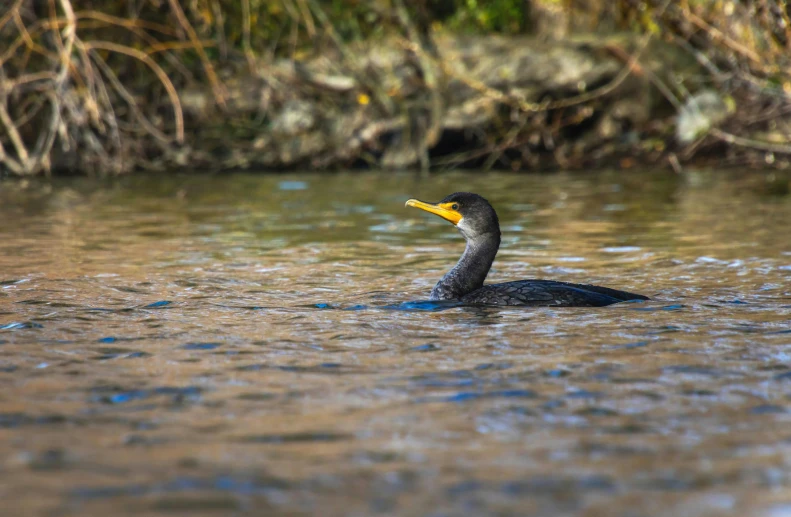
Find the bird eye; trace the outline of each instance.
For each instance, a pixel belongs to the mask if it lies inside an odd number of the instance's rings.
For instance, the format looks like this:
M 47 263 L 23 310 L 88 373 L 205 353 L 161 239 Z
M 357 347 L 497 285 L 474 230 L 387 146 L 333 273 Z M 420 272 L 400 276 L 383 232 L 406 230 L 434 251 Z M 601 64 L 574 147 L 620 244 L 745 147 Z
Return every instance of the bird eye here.
M 451 209 L 456 210 L 458 210 L 459 206 L 457 203 L 453 203 L 455 204 L 452 204 Z

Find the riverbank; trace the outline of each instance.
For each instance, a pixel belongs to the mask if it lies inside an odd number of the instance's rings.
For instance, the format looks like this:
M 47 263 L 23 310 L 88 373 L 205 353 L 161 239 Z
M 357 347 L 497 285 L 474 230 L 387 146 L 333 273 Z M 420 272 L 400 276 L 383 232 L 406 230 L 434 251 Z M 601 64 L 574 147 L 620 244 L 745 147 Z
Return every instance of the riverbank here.
M 722 36 L 705 50 L 698 39 L 708 33 L 700 28 L 681 39 L 672 21 L 701 20 L 700 13 L 665 4 L 651 11 L 663 30 L 550 34 L 550 28 L 530 36 L 511 34 L 462 34 L 422 21 L 404 9 L 393 10 L 400 28 L 348 43 L 332 31 L 330 22 L 310 50 L 294 50 L 284 57 L 226 49 L 224 58 L 214 56 L 212 41 L 197 44 L 190 35 L 188 18 L 179 18 L 185 33 L 136 20 L 131 45 L 107 41 L 86 22 L 127 27 L 124 21 L 93 11 L 74 11 L 62 0 L 63 15 L 47 22 L 30 18 L 27 37 L 10 38 L 11 23 L 0 24 L 0 38 L 15 42 L 5 54 L 7 63 L 32 42 L 49 60 L 28 70 L 8 66 L 0 81 L 0 172 L 22 176 L 53 173 L 118 174 L 142 170 L 200 169 L 217 170 L 255 169 L 264 170 L 364 168 L 441 170 L 464 168 L 528 171 L 666 166 L 673 169 L 702 165 L 788 168 L 791 162 L 791 85 L 778 65 L 788 58 L 764 54 L 760 62 L 728 70 L 719 45 L 751 62 L 750 50 Z M 141 50 L 137 44 L 143 33 L 168 32 L 176 41 L 156 41 Z M 186 38 L 198 57 L 189 61 L 173 51 Z M 24 1 L 16 4 L 24 24 Z

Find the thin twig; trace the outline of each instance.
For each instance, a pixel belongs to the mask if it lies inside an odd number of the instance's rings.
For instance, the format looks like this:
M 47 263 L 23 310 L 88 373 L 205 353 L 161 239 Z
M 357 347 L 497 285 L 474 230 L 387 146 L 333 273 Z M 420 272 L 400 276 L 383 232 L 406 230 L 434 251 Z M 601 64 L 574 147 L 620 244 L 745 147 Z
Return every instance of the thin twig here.
M 105 107 L 104 118 L 110 129 L 110 135 L 116 145 L 116 149 L 121 150 L 121 142 L 119 129 L 114 108 L 105 84 L 100 74 L 97 74 L 96 81 L 97 90 L 99 99 Z M 83 50 L 83 59 L 90 61 L 88 54 Z
M 41 96 L 42 95 L 37 95 L 32 99 L 30 100 L 30 104 L 26 104 L 18 110 L 24 112 L 20 116 L 13 121 L 16 128 L 21 128 L 28 124 L 40 111 L 46 99 Z
M 26 173 L 29 169 L 29 154 L 22 138 L 12 120 L 6 108 L 6 102 L 7 98 L 4 92 L 0 98 L 0 121 L 5 128 L 9 138 L 15 149 L 20 166 Z
M 143 52 L 149 55 L 174 50 L 184 50 L 193 48 L 193 44 L 191 42 L 177 41 L 169 41 L 167 42 L 156 42 L 143 49 Z M 204 47 L 211 47 L 216 45 L 218 43 L 209 40 L 201 42 Z
M 170 143 L 171 139 L 163 133 L 142 114 L 132 94 L 126 89 L 110 67 L 105 62 L 98 53 L 88 48 L 86 43 L 86 50 L 90 52 L 91 57 L 93 58 L 97 65 L 107 77 L 115 90 L 126 102 L 134 114 L 145 130 L 159 141 L 166 144 Z M 177 111 L 180 114 L 180 105 Z
M 716 128 L 711 128 L 709 133 L 719 139 L 730 144 L 765 151 L 786 154 L 791 154 L 791 144 L 784 144 L 760 141 L 739 136 L 728 133 Z
M 3 28 L 10 19 L 17 14 L 20 7 L 23 1 L 24 0 L 16 0 L 14 4 L 10 8 L 0 19 L 0 30 L 4 29 Z
M 440 83 L 441 79 L 437 71 L 443 68 L 436 66 L 436 56 L 432 55 L 420 44 L 422 40 L 410 18 L 403 0 L 396 0 L 396 13 L 407 32 L 413 44 L 412 46 L 416 54 L 427 90 L 430 97 L 430 110 L 429 127 L 427 128 L 423 148 L 427 149 L 433 147 L 439 139 L 442 132 L 442 119 L 444 112 L 444 105 L 443 96 L 440 90 Z
M 55 29 L 49 32 L 53 35 L 51 39 L 54 43 L 57 52 L 61 60 L 65 54 L 64 42 L 60 30 Z M 67 31 L 74 26 L 74 15 L 70 5 L 67 0 L 65 3 L 61 2 L 64 11 L 66 15 L 66 27 L 65 31 Z M 48 0 L 49 6 L 49 25 L 52 27 L 58 27 L 58 21 L 57 8 L 55 4 L 55 0 Z M 64 7 L 63 6 L 64 5 L 68 6 L 68 8 Z
M 516 140 L 518 136 L 524 128 L 527 122 L 527 118 L 522 118 L 519 124 L 510 129 L 503 144 L 499 145 L 487 158 L 483 165 L 483 170 L 490 170 L 502 156 L 504 152 L 510 148 Z
M 215 24 L 216 37 L 218 41 L 216 44 L 219 49 L 221 60 L 227 60 L 229 49 L 225 33 L 223 12 L 218 0 L 211 0 L 210 3 L 212 14 Z M 200 46 L 205 46 L 202 42 Z
M 97 49 L 102 49 L 127 55 L 135 58 L 146 64 L 156 75 L 165 88 L 170 99 L 174 112 L 176 131 L 176 138 L 179 143 L 183 143 L 184 139 L 184 126 L 183 113 L 178 93 L 167 75 L 157 63 L 150 57 L 140 50 L 106 41 L 92 41 L 84 43 L 86 50 Z
M 257 68 L 254 54 L 253 53 L 251 45 L 251 17 L 249 0 L 242 0 L 241 4 L 242 14 L 242 49 L 248 64 L 248 67 L 251 73 L 255 73 Z
M 718 29 L 712 26 L 702 19 L 690 11 L 688 7 L 681 10 L 686 18 L 701 29 L 707 32 L 714 40 L 721 41 L 730 49 L 746 57 L 757 64 L 762 64 L 760 57 L 756 53 L 730 38 Z
M 55 72 L 49 71 L 42 71 L 40 72 L 26 74 L 12 80 L 7 80 L 2 87 L 5 91 L 10 93 L 11 91 L 20 86 L 26 84 L 39 81 L 56 81 L 58 76 Z
M 4 164 L 13 174 L 20 175 L 24 175 L 24 167 L 15 160 L 7 155 L 1 140 L 0 143 L 0 164 Z
M 35 162 L 28 173 L 33 173 L 38 172 L 39 167 L 43 168 L 48 175 L 50 171 L 50 153 L 57 134 L 57 128 L 61 122 L 61 118 L 60 103 L 55 92 L 50 90 L 45 93 L 51 105 L 51 111 L 50 122 L 46 130 L 41 133 L 34 149 Z
M 49 57 L 56 56 L 56 54 L 51 53 L 46 49 L 35 43 L 34 39 L 25 26 L 23 21 L 18 11 L 14 13 L 14 20 L 21 37 L 24 41 L 27 48 L 44 56 Z
M 58 88 L 62 87 L 68 74 L 74 42 L 76 35 L 76 18 L 69 0 L 60 0 L 61 7 L 64 11 L 67 23 L 64 31 L 66 38 L 65 44 L 62 49 L 61 56 L 61 69 L 57 77 Z
M 315 24 L 308 5 L 306 4 L 305 0 L 296 0 L 297 5 L 302 14 L 303 20 L 304 20 L 308 37 L 312 39 L 316 37 L 316 31 Z
M 212 88 L 216 103 L 224 109 L 226 106 L 226 102 L 227 92 L 217 76 L 211 63 L 194 29 L 186 17 L 178 1 L 179 0 L 169 0 L 169 4 L 179 23 L 186 32 L 203 65 L 204 70 Z
M 115 25 L 127 28 L 131 30 L 138 29 L 144 29 L 154 31 L 172 37 L 176 37 L 178 32 L 169 26 L 148 21 L 136 18 L 130 19 L 121 18 L 98 11 L 90 10 L 76 12 L 76 17 L 78 20 L 87 19 L 98 20 L 110 25 Z

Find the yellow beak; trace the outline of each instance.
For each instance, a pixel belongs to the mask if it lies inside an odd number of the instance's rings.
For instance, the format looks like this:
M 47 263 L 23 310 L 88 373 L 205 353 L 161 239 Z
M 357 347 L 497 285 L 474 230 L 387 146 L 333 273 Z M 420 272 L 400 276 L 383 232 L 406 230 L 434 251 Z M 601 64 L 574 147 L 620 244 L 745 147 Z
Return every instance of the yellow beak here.
M 459 212 L 450 208 L 454 203 L 433 204 L 427 203 L 415 199 L 411 199 L 407 201 L 405 206 L 414 207 L 439 216 L 455 225 L 461 221 L 463 217 Z

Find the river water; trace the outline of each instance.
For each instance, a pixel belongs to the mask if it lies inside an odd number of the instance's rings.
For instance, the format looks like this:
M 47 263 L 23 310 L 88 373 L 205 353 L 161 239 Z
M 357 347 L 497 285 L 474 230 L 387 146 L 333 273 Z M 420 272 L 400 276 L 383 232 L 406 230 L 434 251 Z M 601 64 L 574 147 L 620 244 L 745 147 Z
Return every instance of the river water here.
M 648 172 L 544 175 L 449 174 L 426 178 L 403 174 L 138 176 L 109 181 L 74 179 L 46 183 L 0 183 L 0 499 L 4 515 L 196 515 L 459 516 L 463 515 L 608 516 L 790 516 L 791 508 L 791 176 L 774 173 L 691 172 L 680 175 Z M 443 308 L 421 301 L 463 250 L 463 240 L 446 221 L 403 205 L 410 196 L 435 202 L 456 189 L 483 193 L 499 211 L 504 239 L 490 282 L 535 277 L 599 284 L 646 294 L 654 300 L 599 308 Z

